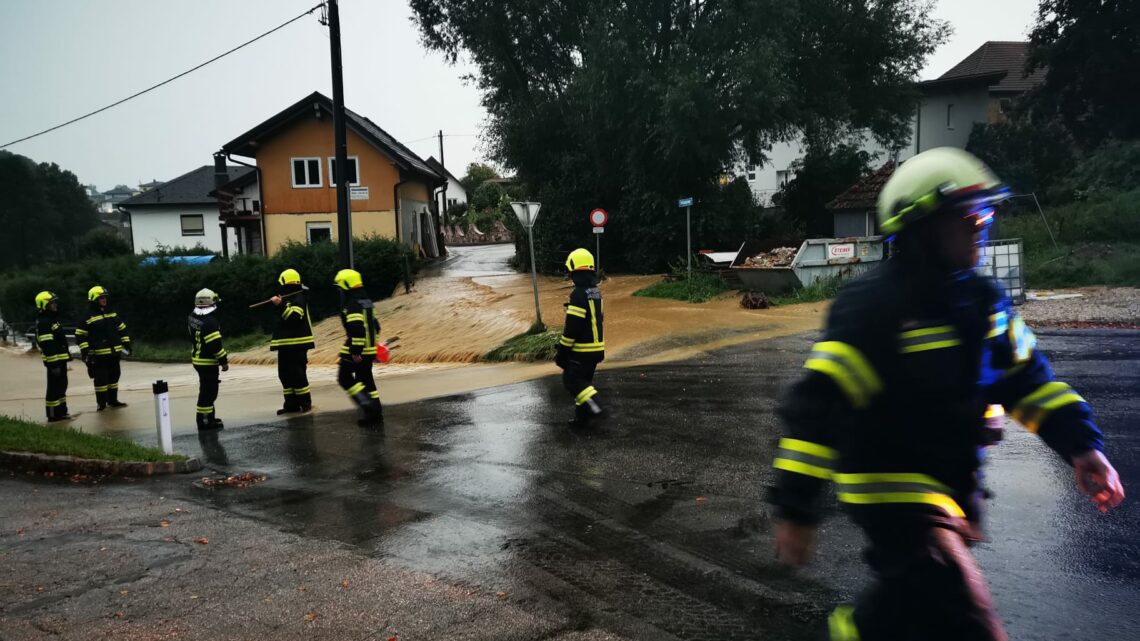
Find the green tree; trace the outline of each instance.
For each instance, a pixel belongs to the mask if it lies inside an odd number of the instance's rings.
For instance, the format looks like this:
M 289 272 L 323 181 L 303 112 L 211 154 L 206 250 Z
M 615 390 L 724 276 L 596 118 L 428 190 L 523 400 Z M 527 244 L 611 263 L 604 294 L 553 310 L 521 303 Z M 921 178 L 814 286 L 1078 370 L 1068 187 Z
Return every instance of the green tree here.
M 826 237 L 834 234 L 832 217 L 825 205 L 869 172 L 870 155 L 851 143 L 843 143 L 829 149 L 820 146 L 810 147 L 805 157 L 794 164 L 795 177 L 782 187 L 774 199 L 776 204 L 783 207 L 789 221 L 807 237 Z
M 544 207 L 536 228 L 536 250 L 545 268 L 555 270 L 572 247 L 593 243 L 585 213 L 601 206 L 614 216 L 605 236 L 612 268 L 659 270 L 684 247 L 683 215 L 676 207 L 677 196 L 694 196 L 704 203 L 719 193 L 718 178 L 743 160 L 760 161 L 773 143 L 804 133 L 812 140 L 835 140 L 853 129 L 868 129 L 880 140 L 895 143 L 906 138 L 917 95 L 913 81 L 926 58 L 948 33 L 946 25 L 930 17 L 931 3 L 925 0 L 876 0 L 872 2 L 737 0 L 730 2 L 671 0 L 549 2 L 545 0 L 410 0 L 424 43 L 455 61 L 461 54 L 479 68 L 477 80 L 490 120 L 487 136 L 493 160 L 515 172 Z
M 76 251 L 78 258 L 84 259 L 89 258 L 107 258 L 131 254 L 133 250 L 129 242 L 113 229 L 105 226 L 101 226 L 87 232 L 76 241 Z
M 1036 192 L 1042 200 L 1058 195 L 1052 191 L 1072 170 L 1075 162 L 1076 146 L 1068 130 L 1057 119 L 1035 124 L 1023 115 L 1016 115 L 1011 121 L 989 124 L 976 123 L 971 132 L 966 148 L 985 162 L 1017 193 Z
M 49 163 L 37 164 L 25 157 L 0 150 L 0 230 L 0 270 L 4 270 L 52 261 L 76 258 L 76 240 L 98 223 L 97 213 L 74 174 Z
M 468 165 L 465 176 L 460 181 L 469 198 L 473 196 L 478 188 L 490 179 L 500 177 L 496 170 L 488 164 L 472 162 Z
M 1140 137 L 1140 110 L 1136 107 L 1140 92 L 1140 74 L 1136 70 L 1136 63 L 1140 58 L 1140 4 L 1134 0 L 1042 0 L 1039 5 L 1036 21 L 1030 35 L 1031 49 L 1028 68 L 1046 68 L 1045 81 L 1036 93 L 1037 108 L 1057 114 L 1085 147 L 1093 147 L 1106 138 L 1135 139 Z

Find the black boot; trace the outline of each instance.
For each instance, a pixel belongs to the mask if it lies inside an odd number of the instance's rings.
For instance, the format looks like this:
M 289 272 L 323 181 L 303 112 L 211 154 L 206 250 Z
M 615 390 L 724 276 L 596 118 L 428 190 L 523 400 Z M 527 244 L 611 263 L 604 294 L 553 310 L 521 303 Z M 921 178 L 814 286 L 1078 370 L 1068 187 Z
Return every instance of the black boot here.
M 580 427 L 587 427 L 604 414 L 604 410 L 591 398 L 576 406 L 574 418 L 570 420 L 571 426 Z
M 214 414 L 212 413 L 199 413 L 196 417 L 197 427 L 199 431 L 209 431 L 220 430 L 224 428 L 223 423 L 215 418 Z
M 128 406 L 127 404 L 118 400 L 118 387 L 112 388 L 107 392 L 107 405 L 112 408 L 120 408 Z
M 97 411 L 103 411 L 107 406 L 107 397 L 108 393 L 105 391 L 96 391 Z
M 384 422 L 382 407 L 378 400 L 373 399 L 372 402 L 362 407 L 364 411 L 364 417 L 358 420 L 358 425 L 362 427 L 371 427 L 382 426 Z

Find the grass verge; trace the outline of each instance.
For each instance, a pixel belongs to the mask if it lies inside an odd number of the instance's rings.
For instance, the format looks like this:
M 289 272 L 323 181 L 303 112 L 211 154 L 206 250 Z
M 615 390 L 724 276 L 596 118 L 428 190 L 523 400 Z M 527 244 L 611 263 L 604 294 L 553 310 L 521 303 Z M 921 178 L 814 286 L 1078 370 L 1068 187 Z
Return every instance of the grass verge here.
M 534 361 L 553 360 L 561 333 L 561 330 L 542 330 L 536 333 L 528 332 L 514 336 L 486 354 L 484 360 L 492 362 L 519 361 Z
M 0 450 L 37 453 L 51 455 L 63 455 L 89 459 L 150 462 L 187 460 L 186 455 L 167 455 L 156 449 L 142 446 L 129 441 L 79 432 L 72 427 L 40 424 L 0 415 Z
M 729 285 L 717 275 L 701 272 L 693 272 L 691 287 L 687 278 L 671 276 L 664 281 L 652 284 L 633 293 L 634 296 L 661 298 L 697 303 L 705 302 L 729 290 Z
M 769 296 L 769 302 L 773 305 L 788 305 L 822 301 L 833 298 L 842 287 L 844 283 L 843 279 L 835 277 L 826 277 L 818 279 L 810 285 L 783 295 Z
M 174 363 L 188 363 L 190 359 L 191 343 L 187 341 L 154 343 L 139 341 L 132 341 L 132 353 L 128 360 L 153 362 Z M 234 337 L 223 337 L 223 343 L 227 352 L 233 354 L 269 343 L 270 336 L 264 333 L 258 332 Z

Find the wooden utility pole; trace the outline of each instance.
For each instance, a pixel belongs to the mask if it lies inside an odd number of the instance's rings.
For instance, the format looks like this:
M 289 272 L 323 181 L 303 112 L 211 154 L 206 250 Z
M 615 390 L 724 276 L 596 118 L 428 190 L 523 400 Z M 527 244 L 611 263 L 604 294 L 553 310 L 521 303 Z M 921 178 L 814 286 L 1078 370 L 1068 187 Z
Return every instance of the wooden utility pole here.
M 329 29 L 333 96 L 333 118 L 335 154 L 334 179 L 336 187 L 339 252 L 339 261 L 341 268 L 353 268 L 352 231 L 350 205 L 347 180 L 347 151 L 342 59 L 341 54 L 341 37 L 338 0 L 327 0 L 327 24 Z

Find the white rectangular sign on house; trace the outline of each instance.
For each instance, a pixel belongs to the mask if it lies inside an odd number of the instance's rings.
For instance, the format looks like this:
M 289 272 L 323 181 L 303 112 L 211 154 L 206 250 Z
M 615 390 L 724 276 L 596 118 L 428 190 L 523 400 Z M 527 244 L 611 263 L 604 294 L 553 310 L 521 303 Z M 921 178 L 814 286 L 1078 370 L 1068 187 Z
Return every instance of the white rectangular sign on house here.
M 349 186 L 350 193 L 349 194 L 351 200 L 369 200 L 369 187 L 363 186 Z

